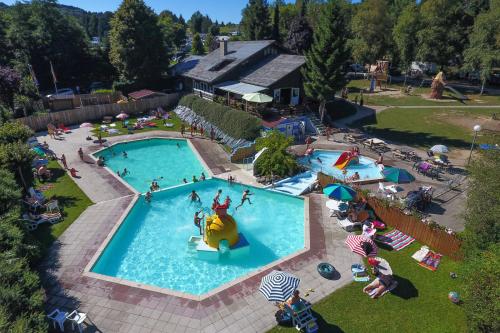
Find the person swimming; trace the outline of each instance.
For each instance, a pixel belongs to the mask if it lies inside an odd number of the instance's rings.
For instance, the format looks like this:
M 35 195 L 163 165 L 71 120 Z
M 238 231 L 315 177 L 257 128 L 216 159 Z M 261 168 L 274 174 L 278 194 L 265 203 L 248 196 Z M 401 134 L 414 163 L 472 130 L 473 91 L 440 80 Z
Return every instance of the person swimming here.
M 205 181 L 206 180 L 206 176 L 205 176 L 204 172 L 202 172 L 200 178 L 201 181 Z
M 250 193 L 250 190 L 248 189 L 243 192 L 243 193 L 240 205 L 239 205 L 234 209 L 237 209 L 242 206 L 246 202 L 244 201 L 248 201 L 249 204 L 252 204 L 248 196 L 252 195 L 254 194 Z
M 124 168 L 123 172 L 122 173 L 122 177 L 124 177 L 129 174 L 131 173 L 126 169 L 128 168 Z
M 224 203 L 224 207 L 225 205 L 228 209 L 229 208 L 232 201 L 230 197 L 228 196 L 226 196 Z
M 235 177 L 234 177 L 231 175 L 228 176 L 228 181 L 231 186 L 235 181 L 236 180 Z
M 187 184 L 188 182 L 186 178 L 182 178 L 184 179 L 182 180 L 184 184 Z
M 116 172 L 119 178 L 120 177 L 121 177 L 120 171 L 118 169 Z
M 146 202 L 150 203 L 152 199 L 152 193 L 149 191 L 148 191 L 145 196 L 145 198 Z
M 180 149 L 181 147 L 179 143 L 176 143 L 177 148 Z
M 124 158 L 127 158 L 128 156 L 127 152 L 125 151 L 124 150 L 122 154 Z
M 202 230 L 201 223 L 205 216 L 203 212 L 203 209 L 202 209 L 199 211 L 195 212 L 194 217 L 194 225 L 198 227 L 200 235 L 202 235 Z M 200 217 L 199 215 L 201 212 L 202 216 Z
M 222 193 L 222 189 L 219 189 L 216 194 L 216 195 L 213 200 L 213 202 L 218 204 L 219 202 L 220 197 Z
M 193 175 L 192 180 L 193 183 L 198 182 L 198 180 L 195 175 Z
M 322 164 L 322 161 L 319 156 L 318 158 L 317 156 L 316 160 L 321 164 Z
M 195 190 L 191 190 L 193 191 L 189 194 L 189 198 L 190 198 L 192 202 L 201 202 L 201 198 L 199 196 L 196 192 Z

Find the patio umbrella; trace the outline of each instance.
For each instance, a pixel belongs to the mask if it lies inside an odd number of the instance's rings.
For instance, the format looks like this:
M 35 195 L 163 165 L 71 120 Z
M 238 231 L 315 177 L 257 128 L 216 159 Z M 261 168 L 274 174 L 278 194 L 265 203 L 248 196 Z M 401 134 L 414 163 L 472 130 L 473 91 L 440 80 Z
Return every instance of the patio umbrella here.
M 372 246 L 372 250 L 368 255 L 369 257 L 376 256 L 377 254 L 378 249 L 374 242 L 370 239 L 362 236 L 360 235 L 349 235 L 346 240 L 345 243 L 349 248 L 351 251 L 364 257 L 368 257 L 367 256 L 363 248 L 363 243 L 368 243 Z
M 331 184 L 326 186 L 323 190 L 323 193 L 329 197 L 329 198 L 334 199 L 341 201 L 350 201 L 354 200 L 357 194 L 355 190 L 348 186 L 342 184 L 336 183 L 335 184 Z
M 443 145 L 435 145 L 430 148 L 430 149 L 432 152 L 441 154 L 448 153 L 449 151 L 448 147 Z
M 124 113 L 121 113 L 115 117 L 118 119 L 123 120 L 128 118 L 129 117 L 128 114 Z
M 92 124 L 88 122 L 85 122 L 83 123 L 78 127 L 83 128 L 92 128 L 93 126 Z
M 273 270 L 272 272 L 262 278 L 259 290 L 266 298 L 269 301 L 274 301 L 283 302 L 290 298 L 290 297 L 297 288 L 301 280 L 295 276 L 291 274 L 286 272 Z
M 242 98 L 247 101 L 249 102 L 260 103 L 267 103 L 272 102 L 273 98 L 272 97 L 265 94 L 259 93 L 251 93 L 247 94 L 244 94 Z
M 386 180 L 389 181 L 396 183 L 409 183 L 415 180 L 415 179 L 409 172 L 404 169 L 391 167 L 386 167 L 383 169 L 383 173 Z

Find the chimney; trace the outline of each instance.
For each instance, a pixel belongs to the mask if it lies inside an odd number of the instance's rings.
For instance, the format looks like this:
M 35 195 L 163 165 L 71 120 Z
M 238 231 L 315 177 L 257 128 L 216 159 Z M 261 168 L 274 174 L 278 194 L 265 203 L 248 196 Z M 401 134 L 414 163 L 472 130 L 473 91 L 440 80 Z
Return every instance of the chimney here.
M 227 46 L 228 48 L 228 44 L 227 40 L 221 40 L 220 43 L 220 56 L 223 57 L 228 54 Z

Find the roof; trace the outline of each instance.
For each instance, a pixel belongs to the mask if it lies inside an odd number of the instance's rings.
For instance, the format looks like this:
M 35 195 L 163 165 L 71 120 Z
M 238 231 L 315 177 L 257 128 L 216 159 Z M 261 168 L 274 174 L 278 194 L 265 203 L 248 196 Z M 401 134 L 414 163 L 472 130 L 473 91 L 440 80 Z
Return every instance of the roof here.
M 172 67 L 174 72 L 174 75 L 181 75 L 194 68 L 203 57 L 203 56 L 192 55 L 182 60 Z
M 215 86 L 215 87 L 225 91 L 231 92 L 237 94 L 242 95 L 250 93 L 254 93 L 266 90 L 266 88 L 264 87 L 239 82 L 235 81 L 227 81 L 222 83 Z
M 161 95 L 164 93 L 161 93 L 146 89 L 142 89 L 144 90 L 141 90 L 129 93 L 128 96 L 136 100 L 144 98 L 153 96 L 154 95 Z
M 191 69 L 184 73 L 185 76 L 195 79 L 198 79 L 209 83 L 213 82 L 222 76 L 238 66 L 248 58 L 275 42 L 272 40 L 263 40 L 261 41 L 236 41 L 227 43 L 228 51 L 227 56 L 221 57 L 219 48 L 215 50 L 200 59 L 194 68 Z
M 257 63 L 242 74 L 239 81 L 251 84 L 266 87 L 270 86 L 284 77 L 302 66 L 305 62 L 305 57 L 296 55 L 279 54 L 279 55 L 269 57 Z

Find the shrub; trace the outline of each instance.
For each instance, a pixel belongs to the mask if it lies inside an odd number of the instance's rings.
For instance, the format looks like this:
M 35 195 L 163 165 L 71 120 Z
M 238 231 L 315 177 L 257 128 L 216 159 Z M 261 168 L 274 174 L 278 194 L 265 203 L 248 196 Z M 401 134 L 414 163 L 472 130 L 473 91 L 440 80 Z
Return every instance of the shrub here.
M 27 126 L 19 122 L 15 121 L 10 121 L 12 122 L 7 122 L 0 126 L 0 144 L 14 143 L 20 141 L 24 143 L 34 134 L 32 130 Z
M 331 120 L 336 120 L 350 116 L 356 113 L 356 108 L 354 105 L 343 99 L 335 99 L 335 100 L 327 102 L 326 104 L 327 114 L 330 116 Z
M 179 102 L 179 104 L 188 107 L 197 114 L 216 126 L 225 133 L 230 136 L 237 139 L 245 139 L 251 141 L 255 140 L 259 135 L 261 124 L 261 120 L 243 111 L 236 110 L 224 105 L 209 101 L 194 95 L 185 95 Z
M 10 170 L 15 171 L 16 182 L 26 188 L 33 182 L 33 176 L 31 164 L 36 154 L 31 150 L 27 144 L 19 142 L 14 143 L 0 144 L 0 167 Z
M 93 91 L 92 90 L 92 94 L 111 94 L 115 91 L 111 89 L 97 89 Z
M 294 156 L 287 152 L 288 147 L 293 144 L 293 137 L 287 137 L 282 133 L 276 130 L 272 130 L 265 137 L 256 139 L 256 150 L 260 151 L 264 148 L 267 148 L 256 161 L 255 168 L 258 175 L 269 176 L 273 175 L 283 177 L 292 175 L 299 170 L 299 166 Z

